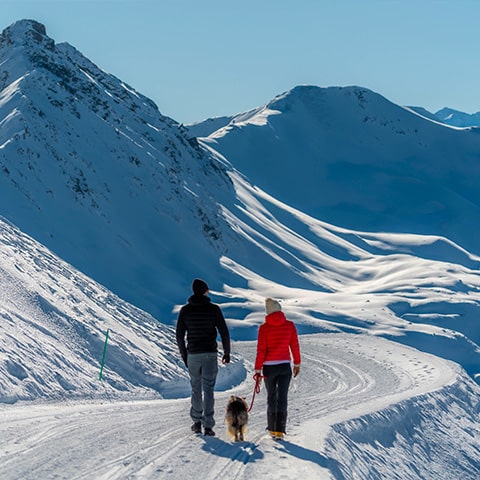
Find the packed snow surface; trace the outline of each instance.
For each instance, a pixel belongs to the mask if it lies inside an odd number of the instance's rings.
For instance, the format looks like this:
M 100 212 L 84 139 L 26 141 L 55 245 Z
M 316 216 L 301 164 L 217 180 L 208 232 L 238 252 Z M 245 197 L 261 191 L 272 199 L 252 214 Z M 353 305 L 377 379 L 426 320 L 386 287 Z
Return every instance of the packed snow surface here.
M 274 442 L 265 433 L 265 389 L 255 397 L 249 423 L 246 442 L 233 443 L 227 436 L 223 425 L 224 407 L 230 394 L 244 395 L 251 404 L 254 382 L 246 372 L 251 372 L 255 349 L 255 342 L 235 342 L 233 352 L 245 367 L 226 366 L 223 373 L 235 387 L 216 393 L 216 438 L 197 436 L 190 433 L 189 400 L 184 398 L 162 400 L 115 402 L 109 400 L 107 385 L 103 401 L 91 401 L 5 405 L 0 407 L 0 477 L 5 480 L 50 478 L 81 479 L 176 479 L 195 478 L 264 479 L 417 478 L 428 479 L 451 478 L 476 479 L 480 473 L 480 428 L 478 422 L 478 388 L 455 364 L 386 340 L 366 335 L 330 334 L 301 336 L 303 364 L 300 376 L 293 382 L 289 394 L 289 426 L 285 442 Z

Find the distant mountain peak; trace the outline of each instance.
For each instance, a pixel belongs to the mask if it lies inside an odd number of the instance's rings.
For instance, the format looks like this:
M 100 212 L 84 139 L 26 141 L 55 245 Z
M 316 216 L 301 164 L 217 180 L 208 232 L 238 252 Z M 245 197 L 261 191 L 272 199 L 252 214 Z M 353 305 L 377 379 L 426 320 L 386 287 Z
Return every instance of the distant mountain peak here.
M 44 25 L 34 20 L 24 19 L 16 22 L 3 30 L 0 39 L 0 48 L 6 46 L 34 46 L 36 45 L 49 50 L 54 50 L 55 46 L 55 42 L 46 34 L 46 29 Z
M 375 102 L 388 102 L 388 100 L 380 95 L 366 88 L 357 86 L 347 86 L 343 87 L 339 86 L 322 87 L 311 85 L 299 85 L 275 97 L 267 106 L 270 109 L 285 112 L 297 105 L 304 105 L 309 109 L 314 109 L 329 104 L 336 105 L 340 105 L 339 102 L 347 101 L 349 104 L 353 100 L 360 110 L 366 109 L 368 104 Z
M 450 125 L 463 128 L 468 127 L 480 126 L 480 112 L 473 113 L 471 114 L 459 111 L 448 107 L 445 107 L 435 113 L 436 117 L 440 119 L 443 122 Z

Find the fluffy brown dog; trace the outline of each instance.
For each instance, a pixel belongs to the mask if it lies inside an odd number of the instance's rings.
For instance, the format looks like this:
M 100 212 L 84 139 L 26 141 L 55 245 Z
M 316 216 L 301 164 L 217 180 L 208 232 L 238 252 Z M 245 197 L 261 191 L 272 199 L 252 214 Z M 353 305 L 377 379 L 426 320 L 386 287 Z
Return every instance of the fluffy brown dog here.
M 227 404 L 225 422 L 227 426 L 227 433 L 236 441 L 244 441 L 244 437 L 248 420 L 248 406 L 244 398 L 235 396 L 231 396 Z

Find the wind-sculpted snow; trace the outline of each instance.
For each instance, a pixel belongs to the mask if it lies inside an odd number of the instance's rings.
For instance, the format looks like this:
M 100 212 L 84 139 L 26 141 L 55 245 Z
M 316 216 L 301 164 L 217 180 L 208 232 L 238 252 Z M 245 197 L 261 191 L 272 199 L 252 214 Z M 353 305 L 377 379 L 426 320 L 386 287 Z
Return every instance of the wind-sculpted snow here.
M 300 376 L 295 380 L 289 393 L 289 419 L 286 440 L 280 443 L 273 442 L 265 434 L 265 389 L 255 397 L 245 442 L 230 443 L 223 424 L 224 407 L 230 394 L 244 395 L 251 401 L 253 380 L 227 365 L 226 372 L 235 388 L 216 394 L 217 437 L 213 438 L 191 435 L 188 399 L 129 402 L 92 402 L 0 406 L 0 476 L 4 480 L 50 478 L 89 479 L 163 478 L 242 479 L 375 479 L 379 478 L 436 480 L 446 478 L 476 479 L 480 470 L 480 429 L 476 420 L 479 410 L 479 388 L 454 364 L 386 340 L 364 335 L 325 334 L 301 337 L 303 363 Z M 236 342 L 233 349 L 235 355 L 242 357 L 247 368 L 251 368 L 256 346 L 251 342 Z
M 205 142 L 190 138 L 186 128 L 162 115 L 154 103 L 112 75 L 105 73 L 68 44 L 55 44 L 42 25 L 26 19 L 5 30 L 0 39 L 0 213 L 9 221 L 0 220 L 0 478 L 278 478 L 279 470 L 287 478 L 456 478 L 477 479 L 479 474 L 478 387 L 471 379 L 480 379 L 480 262 L 475 224 L 480 217 L 477 185 L 480 138 L 475 129 L 448 128 L 417 110 L 398 107 L 364 88 L 326 89 L 299 87 L 252 111 L 194 126 L 192 133 L 222 127 Z M 264 436 L 265 395 L 258 396 L 250 423 L 248 441 L 235 446 L 226 441 L 221 424 L 222 409 L 230 392 L 250 396 L 254 344 L 258 325 L 264 321 L 264 297 L 279 298 L 287 317 L 297 322 L 304 356 L 301 378 L 292 386 L 289 436 L 283 444 L 271 444 Z M 231 365 L 221 366 L 218 381 L 217 438 L 206 439 L 189 436 L 188 376 L 175 346 L 173 325 L 178 307 L 188 298 L 193 276 L 205 277 L 213 300 L 221 305 L 236 343 Z M 102 382 L 98 374 L 107 330 L 110 334 Z M 401 344 L 457 362 L 470 377 L 458 366 Z
M 237 335 L 248 339 L 248 327 L 256 326 L 263 321 L 265 296 L 272 296 L 281 299 L 286 313 L 300 325 L 301 331 L 324 331 L 365 332 L 386 337 L 460 363 L 474 379 L 480 376 L 480 331 L 479 327 L 480 285 L 479 258 L 445 238 L 434 236 L 361 232 L 341 228 L 315 219 L 286 205 L 252 185 L 239 174 L 232 171 L 231 175 L 240 202 L 229 209 L 225 208 L 224 214 L 239 237 L 248 240 L 237 250 L 222 258 L 223 266 L 247 281 L 247 288 L 227 285 L 222 305 L 237 329 Z M 255 258 L 255 265 L 250 267 L 250 258 Z

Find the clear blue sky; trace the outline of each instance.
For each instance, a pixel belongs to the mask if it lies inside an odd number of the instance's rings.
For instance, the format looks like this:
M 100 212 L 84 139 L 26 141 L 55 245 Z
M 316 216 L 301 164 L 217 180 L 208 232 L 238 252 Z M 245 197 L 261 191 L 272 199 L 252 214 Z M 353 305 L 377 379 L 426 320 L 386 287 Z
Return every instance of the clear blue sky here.
M 149 0 L 32 0 L 0 0 L 0 30 L 22 18 L 36 19 L 46 26 L 47 34 L 57 42 L 67 41 L 104 70 L 115 75 L 156 102 L 161 112 L 185 124 L 210 117 L 234 114 L 265 104 L 275 96 L 298 85 L 338 86 L 358 85 L 372 89 L 398 104 L 420 106 L 435 111 L 445 106 L 472 113 L 480 110 L 480 81 L 479 40 L 480 0 Z

